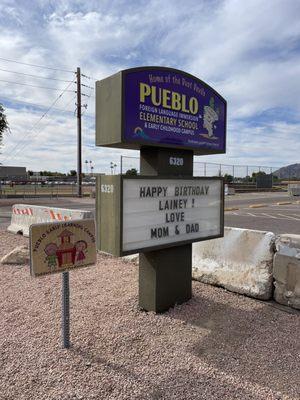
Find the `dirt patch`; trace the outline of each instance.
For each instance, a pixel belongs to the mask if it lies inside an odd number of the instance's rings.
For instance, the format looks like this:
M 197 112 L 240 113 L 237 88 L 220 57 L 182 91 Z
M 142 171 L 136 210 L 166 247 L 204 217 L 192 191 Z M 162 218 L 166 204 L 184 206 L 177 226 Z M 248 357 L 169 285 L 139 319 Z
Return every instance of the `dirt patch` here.
M 142 312 L 138 309 L 138 266 L 124 261 L 99 254 L 97 266 L 70 272 L 71 320 L 71 349 L 61 350 L 61 306 L 60 301 L 61 275 L 53 275 L 35 279 L 30 277 L 29 266 L 0 266 L 0 354 L 1 360 L 0 399 L 22 400 L 113 399 L 119 400 L 176 399 L 184 400 L 193 399 L 244 399 L 298 399 L 300 395 L 299 380 L 300 374 L 299 349 L 300 317 L 271 307 L 266 303 L 260 302 L 197 282 L 193 282 L 193 300 L 162 315 Z M 27 244 L 27 239 L 0 231 L 1 248 L 0 257 L 18 245 Z

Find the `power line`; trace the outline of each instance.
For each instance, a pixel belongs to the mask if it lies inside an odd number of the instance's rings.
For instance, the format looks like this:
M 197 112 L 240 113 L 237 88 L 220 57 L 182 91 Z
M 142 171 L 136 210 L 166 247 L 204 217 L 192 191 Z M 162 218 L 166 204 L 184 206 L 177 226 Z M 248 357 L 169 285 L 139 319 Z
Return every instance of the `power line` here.
M 72 82 L 69 80 L 63 80 L 63 79 L 47 77 L 38 75 L 29 74 L 21 72 L 8 70 L 0 68 L 0 71 L 11 73 L 27 76 L 42 79 L 52 80 L 54 81 L 67 82 L 65 83 Z
M 59 91 L 62 89 L 58 88 L 46 87 L 35 85 L 25 83 L 10 81 L 8 81 L 0 79 L 0 82 L 10 83 L 12 84 L 16 84 L 24 86 L 28 86 L 38 88 L 49 90 Z M 67 90 L 69 92 L 74 92 L 72 93 L 76 92 L 72 90 Z M 70 81 L 70 83 L 73 83 L 75 81 Z
M 22 150 L 30 143 L 24 143 L 22 147 L 18 149 L 12 157 L 12 159 L 16 157 L 20 152 Z M 40 131 L 38 131 L 32 136 L 31 140 L 31 144 L 33 142 L 35 138 L 39 135 Z M 65 111 L 69 105 L 73 101 L 75 101 L 76 95 L 66 104 Z M 48 127 L 51 123 L 52 122 L 51 120 L 42 128 L 44 129 Z
M 25 101 L 16 99 L 11 100 L 11 99 L 3 97 L 1 97 L 1 100 L 5 100 L 9 102 L 15 101 L 13 102 L 24 104 L 29 106 L 33 106 L 39 108 L 44 108 L 44 109 L 49 107 L 50 106 L 46 105 L 35 103 Z M 53 107 L 52 110 L 62 111 L 66 112 L 62 109 L 57 107 Z M 14 107 L 4 106 L 7 108 L 12 108 Z M 74 112 L 72 111 L 67 111 L 67 112 L 72 113 Z
M 63 95 L 64 93 L 68 91 L 69 86 L 75 81 L 75 77 L 74 80 L 70 82 L 57 98 L 55 99 L 49 107 L 42 115 L 36 123 L 34 123 L 30 130 L 24 135 L 27 136 L 33 131 L 33 130 L 47 114 L 54 106 Z M 10 152 L 7 156 L 2 162 L 3 162 L 7 159 L 9 154 L 10 154 L 15 150 L 16 150 L 18 146 L 24 142 L 25 137 L 13 147 Z M 16 154 L 13 156 L 14 157 Z
M 95 89 L 93 87 L 86 85 L 82 83 L 81 82 L 81 86 L 88 87 L 86 88 Z
M 90 76 L 84 75 L 86 74 L 81 74 L 81 76 L 90 80 L 93 80 L 95 81 L 98 80 Z
M 46 69 L 58 71 L 72 73 L 74 74 L 75 72 L 70 70 L 64 69 L 56 68 L 45 66 L 43 66 L 35 64 L 26 63 L 14 60 L 4 58 L 0 57 L 0 61 L 1 60 L 5 61 L 19 64 L 23 65 L 36 67 Z
M 91 95 L 93 88 L 90 87 L 91 90 L 90 91 L 89 95 L 85 95 L 88 97 L 87 103 L 85 105 L 85 109 L 82 113 L 82 116 L 91 117 L 90 115 L 86 113 L 86 112 L 88 108 L 91 96 Z

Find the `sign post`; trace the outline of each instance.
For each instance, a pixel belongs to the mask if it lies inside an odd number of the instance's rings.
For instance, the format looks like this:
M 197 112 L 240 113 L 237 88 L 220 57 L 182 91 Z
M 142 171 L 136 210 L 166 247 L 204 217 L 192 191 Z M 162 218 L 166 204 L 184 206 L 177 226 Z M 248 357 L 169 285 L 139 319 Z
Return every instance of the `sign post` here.
M 68 271 L 62 273 L 62 347 L 65 348 L 69 348 L 70 346 L 70 312 L 69 307 L 70 301 L 69 280 L 69 272 Z
M 162 312 L 177 304 L 183 303 L 192 297 L 192 242 L 224 236 L 224 195 L 223 180 L 219 178 L 193 178 L 193 155 L 200 155 L 225 153 L 226 145 L 226 102 L 217 92 L 202 81 L 182 71 L 161 67 L 142 67 L 123 71 L 96 83 L 96 145 L 140 150 L 140 176 L 135 178 L 104 176 L 97 178 L 96 214 L 97 218 L 98 240 L 97 245 L 99 249 L 119 256 L 139 252 L 139 305 L 144 310 Z
M 165 311 L 175 304 L 180 304 L 189 300 L 192 296 L 192 244 L 190 243 L 185 245 L 148 252 L 140 253 L 139 270 L 139 304 L 140 308 L 150 311 L 161 312 Z M 141 175 L 168 176 L 176 177 L 179 176 L 193 176 L 193 152 L 186 150 L 174 150 L 155 148 L 141 148 L 140 169 Z M 173 163 L 170 162 L 172 158 L 177 161 Z
M 86 219 L 84 220 L 77 220 L 58 222 L 34 224 L 30 226 L 30 271 L 32 276 L 37 277 L 47 275 L 54 273 L 62 273 L 62 348 L 70 348 L 70 300 L 69 277 L 69 271 L 75 269 L 92 265 L 96 263 L 96 251 L 95 224 L 93 219 Z

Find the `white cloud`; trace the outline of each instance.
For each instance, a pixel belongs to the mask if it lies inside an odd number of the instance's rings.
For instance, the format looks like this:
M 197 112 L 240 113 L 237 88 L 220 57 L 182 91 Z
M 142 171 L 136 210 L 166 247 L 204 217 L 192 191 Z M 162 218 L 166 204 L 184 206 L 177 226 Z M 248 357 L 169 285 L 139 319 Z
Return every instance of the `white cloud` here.
M 283 112 L 288 109 L 296 115 L 300 110 L 300 40 L 300 3 L 276 0 L 220 1 L 131 1 L 70 1 L 50 2 L 42 0 L 36 2 L 4 1 L 0 5 L 1 16 L 0 25 L 2 33 L 0 39 L 1 57 L 33 64 L 44 65 L 73 70 L 79 65 L 83 73 L 99 79 L 114 73 L 118 70 L 138 65 L 166 65 L 185 70 L 197 76 L 216 88 L 228 101 L 228 153 L 223 156 L 209 156 L 204 159 L 218 162 L 280 165 L 298 161 L 300 123 L 289 120 L 289 115 Z M 25 101 L 49 106 L 60 92 L 0 82 L 2 95 L 13 134 L 5 139 L 2 158 L 9 156 L 12 149 L 25 138 L 35 138 L 14 156 L 13 162 L 36 169 L 73 169 L 76 165 L 76 121 L 73 116 L 53 112 L 39 124 L 39 135 L 29 129 L 44 112 L 7 103 L 6 99 Z M 94 148 L 94 127 L 92 118 L 83 118 L 84 149 L 83 158 L 93 160 L 98 171 L 104 169 L 109 172 L 109 161 L 118 161 L 121 154 L 129 154 L 123 150 Z M 72 74 L 9 63 L 0 60 L 0 68 L 68 80 L 74 78 Z M 63 89 L 68 83 L 31 78 L 0 71 L 0 79 Z M 63 109 L 74 93 L 65 93 L 56 106 Z M 259 119 L 263 112 L 275 110 L 269 119 Z M 94 98 L 89 100 L 88 114 L 94 114 Z M 93 86 L 93 81 L 85 79 L 84 83 Z M 280 111 L 278 117 L 274 115 L 276 109 Z M 70 103 L 69 110 L 74 110 L 74 106 Z M 89 88 L 84 88 L 85 92 L 90 93 Z
M 278 107 L 285 107 L 291 104 L 300 111 L 299 91 L 300 87 L 300 53 L 299 49 L 300 29 L 300 3 L 276 1 L 243 1 L 232 0 L 220 3 L 219 7 L 214 7 L 209 11 L 207 6 L 202 13 L 193 13 L 187 24 L 179 27 L 179 34 L 176 28 L 166 34 L 160 45 L 161 51 L 166 52 L 168 57 L 177 52 L 184 68 L 211 84 L 228 100 L 230 116 L 250 116 L 269 108 Z
M 203 161 L 230 164 L 252 165 L 261 166 L 279 167 L 285 164 L 291 164 L 299 162 L 300 146 L 300 123 L 274 122 L 270 122 L 262 126 L 250 126 L 241 120 L 231 122 L 230 131 L 234 133 L 228 138 L 227 145 L 227 151 L 226 155 L 220 155 L 196 157 L 197 161 Z

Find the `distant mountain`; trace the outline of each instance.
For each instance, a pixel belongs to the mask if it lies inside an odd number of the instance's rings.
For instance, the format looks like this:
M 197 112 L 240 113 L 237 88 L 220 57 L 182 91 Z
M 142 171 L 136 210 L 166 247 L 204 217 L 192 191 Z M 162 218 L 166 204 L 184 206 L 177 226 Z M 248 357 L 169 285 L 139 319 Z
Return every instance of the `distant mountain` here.
M 295 163 L 297 164 L 292 164 L 285 167 L 283 167 L 273 172 L 273 175 L 275 175 L 282 179 L 291 179 L 293 178 L 300 179 L 300 163 Z

